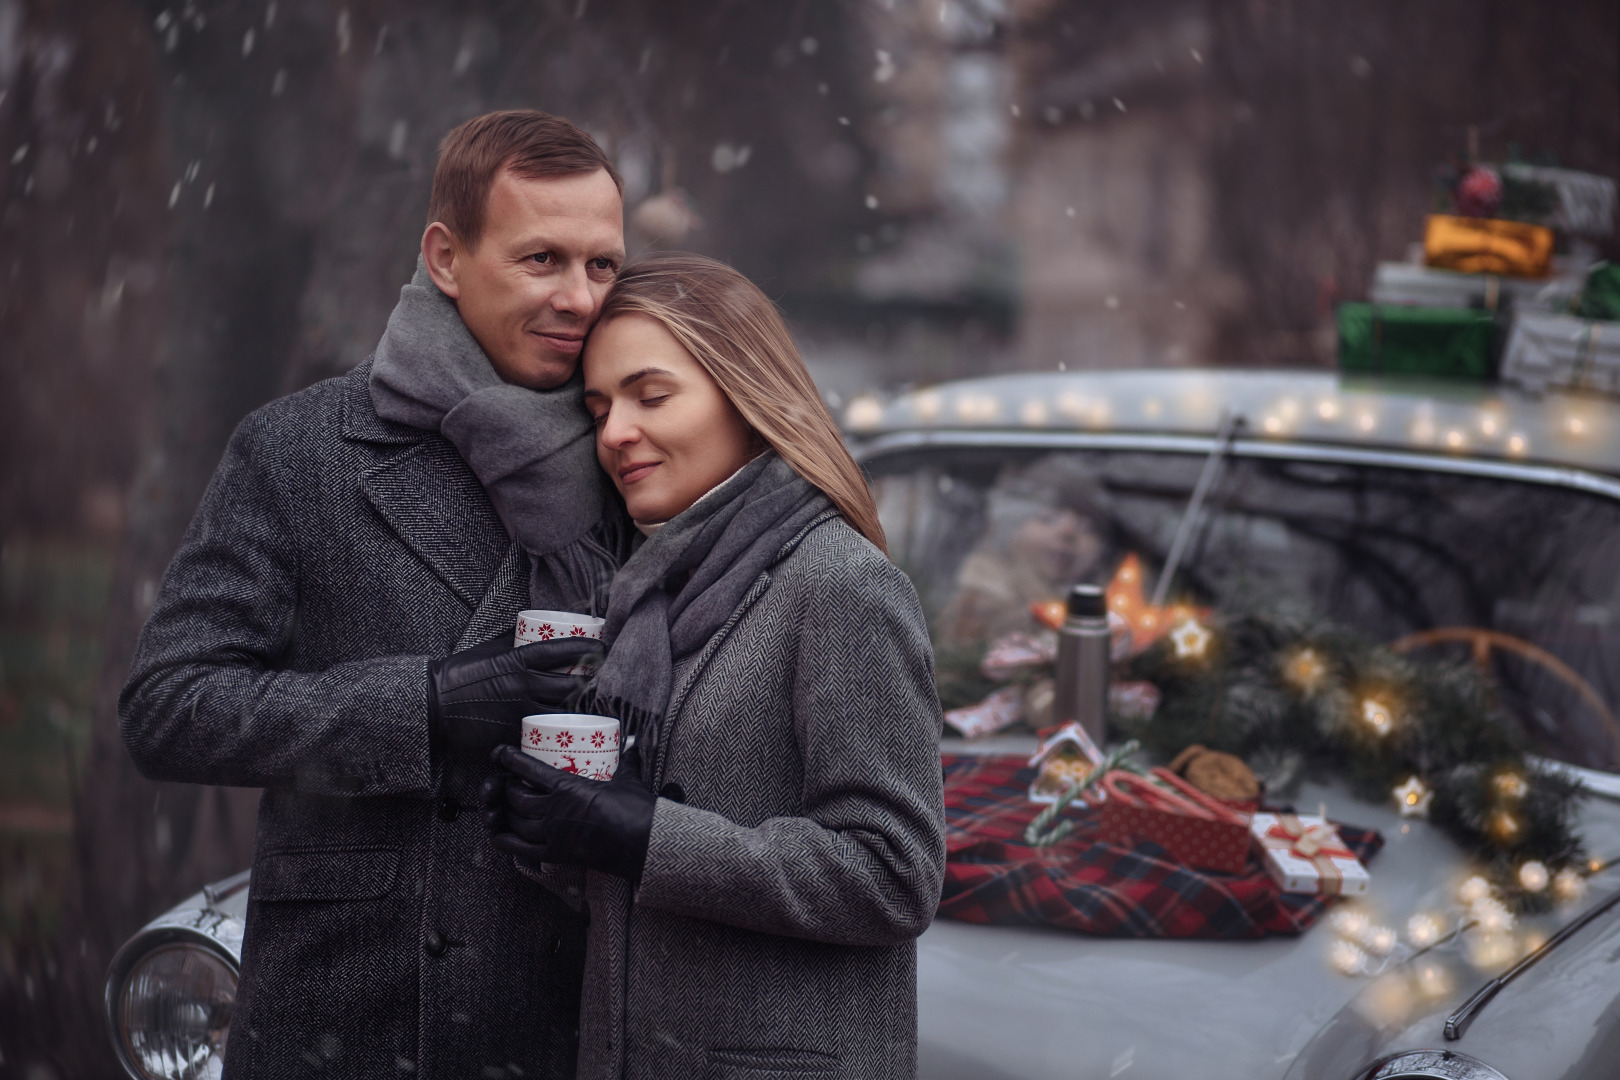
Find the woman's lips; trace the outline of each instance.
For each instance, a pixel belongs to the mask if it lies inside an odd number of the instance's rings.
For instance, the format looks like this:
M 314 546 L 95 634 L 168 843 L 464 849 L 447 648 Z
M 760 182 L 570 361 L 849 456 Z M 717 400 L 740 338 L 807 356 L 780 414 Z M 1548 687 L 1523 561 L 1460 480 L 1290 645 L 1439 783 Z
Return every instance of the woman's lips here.
M 659 461 L 634 463 L 623 466 L 617 471 L 622 484 L 632 484 L 647 476 L 652 470 L 658 466 Z

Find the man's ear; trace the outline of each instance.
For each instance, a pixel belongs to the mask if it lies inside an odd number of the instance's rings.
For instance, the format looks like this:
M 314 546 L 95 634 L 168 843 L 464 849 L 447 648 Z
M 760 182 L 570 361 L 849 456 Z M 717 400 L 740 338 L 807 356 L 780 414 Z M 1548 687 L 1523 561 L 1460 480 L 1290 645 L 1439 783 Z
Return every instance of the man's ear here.
M 455 263 L 459 247 L 452 233 L 443 223 L 435 221 L 426 228 L 421 241 L 421 254 L 428 271 L 434 282 L 442 292 L 453 300 L 459 299 L 459 287 L 455 274 Z

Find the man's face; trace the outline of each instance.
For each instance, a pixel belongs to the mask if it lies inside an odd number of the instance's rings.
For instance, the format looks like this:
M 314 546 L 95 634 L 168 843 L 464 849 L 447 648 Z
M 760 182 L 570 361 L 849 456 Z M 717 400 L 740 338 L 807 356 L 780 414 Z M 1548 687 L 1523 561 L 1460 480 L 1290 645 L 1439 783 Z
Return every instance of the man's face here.
M 566 382 L 576 369 L 584 340 L 624 258 L 621 196 L 606 170 L 537 180 L 520 179 L 503 169 L 497 176 L 488 198 L 484 230 L 475 249 L 469 250 L 435 222 L 423 237 L 423 254 L 438 286 L 457 303 L 460 316 L 503 380 L 534 389 L 551 389 Z

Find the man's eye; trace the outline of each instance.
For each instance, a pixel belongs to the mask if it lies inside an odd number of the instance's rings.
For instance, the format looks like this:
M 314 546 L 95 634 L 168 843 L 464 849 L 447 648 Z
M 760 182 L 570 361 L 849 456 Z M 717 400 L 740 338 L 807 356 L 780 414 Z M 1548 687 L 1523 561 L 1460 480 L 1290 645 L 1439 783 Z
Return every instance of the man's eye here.
M 554 262 L 554 256 L 548 252 L 541 252 L 530 256 L 536 263 L 547 264 Z
M 592 268 L 603 271 L 614 272 L 617 268 L 612 259 L 605 257 L 599 257 L 591 261 Z

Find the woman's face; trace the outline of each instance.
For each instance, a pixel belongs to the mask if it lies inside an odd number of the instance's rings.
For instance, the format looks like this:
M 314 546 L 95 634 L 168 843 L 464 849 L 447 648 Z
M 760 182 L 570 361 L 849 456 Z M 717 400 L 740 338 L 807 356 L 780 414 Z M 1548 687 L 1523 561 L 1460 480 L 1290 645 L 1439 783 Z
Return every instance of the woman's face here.
M 628 313 L 596 325 L 584 348 L 585 405 L 596 422 L 597 457 L 625 500 L 631 519 L 643 524 L 663 522 L 685 510 L 701 496 L 746 464 L 757 452 L 753 432 L 708 373 L 660 323 L 648 316 Z

